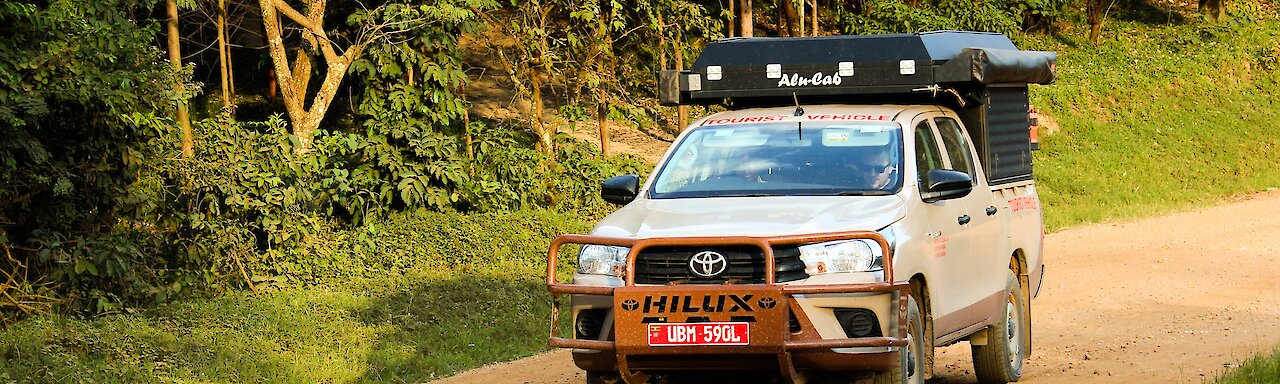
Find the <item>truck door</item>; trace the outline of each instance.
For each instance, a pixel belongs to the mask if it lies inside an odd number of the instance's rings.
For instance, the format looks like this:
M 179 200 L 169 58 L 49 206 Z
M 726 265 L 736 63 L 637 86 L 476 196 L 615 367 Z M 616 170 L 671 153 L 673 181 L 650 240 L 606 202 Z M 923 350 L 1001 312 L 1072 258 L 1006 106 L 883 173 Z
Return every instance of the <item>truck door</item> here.
M 959 122 L 951 117 L 944 116 L 932 118 L 942 143 L 945 154 L 949 161 L 951 169 L 969 174 L 974 179 L 974 188 L 970 194 L 958 200 L 964 204 L 968 222 L 965 226 L 971 254 L 967 257 L 973 264 L 970 286 L 981 296 L 975 299 L 999 300 L 997 296 L 1004 290 L 1009 255 L 1000 245 L 1008 243 L 1002 232 L 1001 212 L 996 206 L 993 195 L 981 168 L 977 166 L 977 161 L 969 137 L 963 130 Z M 984 303 L 984 306 L 998 305 L 1000 303 Z
M 925 240 L 932 243 L 931 253 L 923 257 L 931 257 L 937 272 L 929 276 L 931 291 L 939 293 L 931 296 L 934 312 L 940 316 L 935 318 L 935 335 L 940 336 L 972 324 L 963 310 L 975 304 L 987 292 L 981 293 L 973 285 L 982 271 L 973 258 L 971 234 L 963 217 L 967 215 L 971 217 L 962 198 L 945 200 L 923 204 L 930 226 Z M 939 138 L 932 119 L 940 114 L 933 113 L 920 116 L 915 124 L 914 137 L 917 175 L 919 183 L 918 193 L 926 192 L 928 184 L 928 171 L 935 169 L 953 169 L 946 156 L 942 142 Z

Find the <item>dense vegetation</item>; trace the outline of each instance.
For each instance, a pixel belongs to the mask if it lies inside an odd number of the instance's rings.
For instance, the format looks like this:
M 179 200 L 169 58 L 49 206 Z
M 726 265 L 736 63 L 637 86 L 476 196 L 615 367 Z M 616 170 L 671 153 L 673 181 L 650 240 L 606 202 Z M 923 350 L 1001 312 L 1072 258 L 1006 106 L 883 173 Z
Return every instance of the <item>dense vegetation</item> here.
M 1050 228 L 1142 215 L 1213 201 L 1218 196 L 1280 186 L 1280 142 L 1272 94 L 1279 92 L 1280 26 L 1268 3 L 1229 3 L 1223 21 L 1202 16 L 1184 5 L 1131 0 L 1111 2 L 1108 30 L 1096 43 L 1089 41 L 1095 1 L 862 0 L 807 8 L 808 23 L 783 2 L 755 2 L 747 26 L 742 8 L 719 2 L 685 0 L 349 2 L 300 7 L 292 17 L 278 2 L 177 1 L 179 48 L 191 63 L 176 68 L 165 61 L 164 3 L 146 0 L 0 2 L 0 254 L 0 312 L 6 321 L 29 317 L 0 331 L 0 380 L 147 381 L 164 380 L 337 381 L 427 380 L 488 362 L 541 351 L 549 303 L 541 282 L 544 246 L 554 234 L 583 231 L 608 208 L 595 196 L 597 183 L 607 175 L 648 172 L 636 157 L 611 155 L 562 132 L 607 120 L 661 136 L 688 112 L 659 108 L 652 97 L 653 71 L 688 64 L 705 41 L 753 28 L 756 36 L 813 33 L 823 34 L 966 29 L 1008 32 L 1022 48 L 1060 51 L 1060 83 L 1033 89 L 1033 102 L 1059 123 L 1057 132 L 1043 133 L 1036 172 Z M 261 3 L 278 11 L 284 67 L 272 55 Z M 189 135 L 174 110 L 179 104 L 190 106 Z M 480 109 L 509 109 L 508 113 L 476 113 Z
M 757 35 L 856 33 L 951 28 L 1014 32 L 1043 28 L 1065 7 L 1065 2 L 1006 0 L 969 5 L 951 0 L 841 3 L 827 7 L 801 2 L 761 3 L 753 7 L 694 0 L 577 1 L 571 0 L 494 2 L 486 0 L 347 2 L 306 1 L 296 7 L 285 1 L 108 0 L 89 5 L 61 0 L 49 2 L 6 2 L 0 6 L 0 167 L 0 242 L 6 279 L 0 313 L 7 320 L 56 308 L 85 313 L 104 313 L 191 293 L 252 289 L 256 280 L 312 281 L 342 275 L 341 269 L 320 267 L 347 263 L 315 245 L 329 233 L 355 227 L 397 211 L 495 212 L 538 207 L 593 215 L 606 209 L 594 196 L 596 183 L 607 175 L 645 172 L 637 157 L 611 156 L 562 132 L 593 122 L 605 138 L 609 120 L 653 133 L 674 127 L 689 111 L 659 109 L 651 96 L 656 69 L 684 66 L 707 40 L 755 29 Z M 508 114 L 472 114 L 477 104 L 511 110 Z

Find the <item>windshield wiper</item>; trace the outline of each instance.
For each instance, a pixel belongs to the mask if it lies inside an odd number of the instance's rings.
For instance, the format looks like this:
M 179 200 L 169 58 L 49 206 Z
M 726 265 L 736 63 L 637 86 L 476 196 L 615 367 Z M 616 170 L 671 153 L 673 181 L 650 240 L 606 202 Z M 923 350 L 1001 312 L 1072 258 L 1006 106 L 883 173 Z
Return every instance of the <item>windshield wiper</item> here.
M 762 197 L 783 196 L 779 194 L 761 193 L 744 193 L 740 194 L 721 194 L 710 196 L 713 197 Z
M 882 191 L 843 191 L 832 194 L 834 196 L 885 196 L 890 194 L 888 192 Z

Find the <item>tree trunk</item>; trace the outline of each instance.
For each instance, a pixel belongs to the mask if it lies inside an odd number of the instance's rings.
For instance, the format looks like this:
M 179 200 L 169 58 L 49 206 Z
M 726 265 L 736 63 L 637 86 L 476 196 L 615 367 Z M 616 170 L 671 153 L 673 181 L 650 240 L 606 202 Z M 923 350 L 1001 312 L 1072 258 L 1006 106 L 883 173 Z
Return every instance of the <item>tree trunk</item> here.
M 606 156 L 610 155 L 610 135 L 608 127 L 608 121 L 607 117 L 608 113 L 608 103 L 602 100 L 598 104 L 597 119 L 598 127 L 598 131 L 600 138 L 600 145 L 602 153 Z
M 732 16 L 729 16 L 730 20 L 726 23 L 727 29 L 727 33 L 726 37 L 735 37 L 735 27 L 736 21 L 735 19 L 737 14 L 735 5 L 739 0 L 728 0 L 729 8 L 729 14 Z
M 790 0 L 779 0 L 778 6 L 782 9 L 782 13 L 785 19 L 786 31 L 786 36 L 799 36 L 799 24 L 800 22 L 795 8 L 795 4 Z
M 738 16 L 740 23 L 740 35 L 744 37 L 750 37 L 754 36 L 753 27 L 753 17 L 751 0 L 741 0 L 739 7 L 739 12 Z
M 464 139 L 467 157 L 469 161 L 469 169 L 468 176 L 475 176 L 475 163 L 474 165 L 475 156 L 473 146 L 473 138 L 470 129 L 470 125 L 469 108 L 463 110 L 463 116 L 462 114 Z M 457 90 L 459 97 L 465 105 L 467 101 L 466 90 L 465 86 L 459 86 L 458 91 Z
M 278 90 L 277 88 L 278 84 L 275 72 L 273 68 L 268 68 L 268 79 L 267 90 L 269 102 L 273 104 L 277 103 L 278 99 Z
M 166 9 L 168 17 L 167 23 L 169 60 L 175 70 L 181 70 L 182 66 L 181 62 L 180 39 L 178 28 L 178 14 L 176 0 L 166 0 Z M 193 154 L 193 140 L 186 100 L 178 101 L 176 118 L 181 130 L 181 148 L 184 158 L 191 158 Z M 176 91 L 183 92 L 182 84 L 176 85 Z
M 1219 21 L 1225 17 L 1225 7 L 1224 0 L 1199 0 L 1198 4 L 1200 11 L 1209 15 L 1216 21 Z
M 608 71 L 606 58 L 612 59 L 613 55 L 612 45 L 613 41 L 608 29 L 608 20 L 612 20 L 614 15 L 614 8 L 610 6 L 607 16 L 603 14 L 604 6 L 608 1 L 601 1 L 601 16 L 597 25 L 597 46 L 599 55 L 597 61 L 598 73 L 608 78 L 612 78 L 612 72 Z M 600 139 L 600 147 L 603 155 L 607 156 L 611 154 L 610 147 L 610 137 L 608 125 L 608 112 L 609 106 L 607 88 L 602 84 L 597 87 L 596 95 L 598 132 Z
M 1106 0 L 1087 0 L 1086 7 L 1086 15 L 1087 21 L 1090 27 L 1089 41 L 1096 46 L 1099 42 L 1103 20 L 1104 9 Z
M 228 71 L 228 84 L 230 96 L 232 100 L 235 100 L 237 95 L 235 79 L 234 63 L 230 47 L 229 45 L 226 56 L 226 60 Z M 230 42 L 230 32 L 226 31 L 224 39 Z M 234 108 L 231 112 L 231 116 L 235 117 L 235 111 Z
M 818 4 L 817 0 L 812 0 L 812 8 L 811 23 L 810 36 L 819 36 L 818 31 L 818 25 L 819 11 Z
M 805 0 L 799 0 L 799 28 L 800 36 L 806 36 L 806 29 L 807 25 L 806 20 L 806 11 L 807 5 Z
M 679 105 L 677 108 L 677 126 L 675 132 L 682 132 L 688 125 L 688 105 Z M 683 70 L 684 63 L 683 56 L 683 51 L 681 42 L 677 41 L 673 50 L 675 61 L 676 70 Z
M 223 111 L 228 112 L 233 108 L 231 100 L 229 70 L 229 55 L 226 38 L 226 0 L 218 0 L 218 11 L 217 28 L 219 51 L 219 57 L 222 99 L 223 103 Z
M 268 49 L 276 76 L 298 145 L 294 149 L 296 154 L 304 154 L 312 148 L 313 138 L 351 63 L 362 54 L 364 47 L 377 35 L 376 30 L 350 46 L 342 55 L 338 55 L 323 28 L 324 0 L 309 2 L 306 16 L 291 8 L 284 0 L 260 0 L 264 27 L 267 37 Z M 290 69 L 287 53 L 282 40 L 282 31 L 277 11 L 304 28 L 302 37 L 308 47 L 298 49 L 293 65 Z M 307 109 L 306 104 L 307 92 L 311 74 L 311 53 L 317 51 L 321 54 L 327 67 L 323 81 Z
M 547 127 L 543 118 L 543 101 L 539 69 L 535 67 L 530 69 L 531 97 L 530 116 L 534 117 L 535 128 L 539 137 L 538 148 L 542 153 L 550 158 L 554 157 L 553 139 L 553 135 Z

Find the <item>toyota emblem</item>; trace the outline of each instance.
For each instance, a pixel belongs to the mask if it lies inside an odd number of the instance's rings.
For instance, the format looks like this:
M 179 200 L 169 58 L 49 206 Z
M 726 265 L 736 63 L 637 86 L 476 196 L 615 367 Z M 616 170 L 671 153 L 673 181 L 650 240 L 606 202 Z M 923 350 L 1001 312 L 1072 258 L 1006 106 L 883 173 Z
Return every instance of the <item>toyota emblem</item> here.
M 633 299 L 628 299 L 624 301 L 623 300 L 622 305 L 623 309 L 628 310 L 628 311 L 637 309 L 639 305 L 638 301 Z
M 766 309 L 771 309 L 777 305 L 777 301 L 770 297 L 764 297 L 758 300 L 758 304 L 761 308 Z
M 689 268 L 691 272 L 698 276 L 706 278 L 716 277 L 724 272 L 727 268 L 728 262 L 724 255 L 713 251 L 702 251 L 692 256 L 689 262 Z

